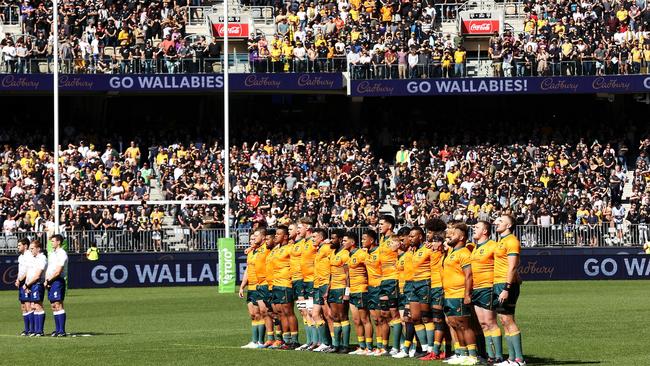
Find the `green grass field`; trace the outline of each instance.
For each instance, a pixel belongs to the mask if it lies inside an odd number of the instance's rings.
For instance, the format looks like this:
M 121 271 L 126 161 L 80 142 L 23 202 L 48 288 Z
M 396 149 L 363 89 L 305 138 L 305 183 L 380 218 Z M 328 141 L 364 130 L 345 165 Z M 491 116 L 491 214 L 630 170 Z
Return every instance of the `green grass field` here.
M 68 318 L 67 330 L 71 333 L 90 335 L 64 338 L 24 338 L 17 335 L 23 327 L 15 291 L 0 292 L 0 365 L 88 365 L 93 364 L 116 365 L 285 365 L 298 362 L 310 365 L 356 365 L 362 362 L 367 365 L 421 365 L 423 361 L 386 358 L 362 358 L 356 356 L 321 354 L 303 352 L 238 349 L 250 339 L 250 325 L 243 301 L 233 294 L 218 294 L 216 288 L 206 287 L 172 288 L 102 289 L 71 290 L 66 299 Z M 518 308 L 518 318 L 524 339 L 524 352 L 530 365 L 649 365 L 647 318 L 650 295 L 650 281 L 588 282 L 529 282 L 524 284 Z M 49 310 L 46 321 L 46 333 L 52 332 L 53 320 Z

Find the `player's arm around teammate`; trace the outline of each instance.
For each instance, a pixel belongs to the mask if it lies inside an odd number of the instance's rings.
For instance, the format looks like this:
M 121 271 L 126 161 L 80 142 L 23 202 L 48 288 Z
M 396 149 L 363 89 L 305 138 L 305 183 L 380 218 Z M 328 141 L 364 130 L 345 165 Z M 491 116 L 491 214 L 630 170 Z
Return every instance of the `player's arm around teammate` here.
M 316 346 L 312 350 L 316 352 L 323 352 L 329 348 L 328 323 L 331 323 L 331 315 L 329 307 L 326 300 L 326 294 L 329 286 L 330 276 L 330 267 L 329 258 L 333 250 L 327 237 L 326 231 L 321 228 L 316 228 L 313 233 L 313 240 L 312 245 L 318 250 L 314 259 L 314 296 L 312 312 L 312 316 L 315 326 Z
M 345 235 L 343 245 L 350 253 L 350 258 L 347 265 L 348 269 L 348 281 L 350 285 L 350 306 L 353 322 L 355 326 L 359 347 L 354 351 L 349 354 L 361 355 L 365 355 L 370 353 L 372 349 L 372 339 L 373 331 L 367 307 L 368 303 L 368 279 L 366 267 L 366 260 L 369 254 L 364 250 L 358 248 L 356 235 Z
M 431 317 L 433 324 L 433 330 L 426 328 L 429 354 L 424 360 L 444 359 L 446 355 L 442 347 L 445 334 L 445 319 L 443 309 L 444 293 L 443 289 L 442 276 L 443 267 L 442 264 L 444 259 L 443 244 L 445 238 L 447 226 L 441 219 L 430 219 L 425 223 L 426 233 L 426 242 L 428 247 L 431 251 L 430 259 L 431 279 L 430 301 Z
M 349 323 L 346 305 L 349 299 L 349 285 L 346 265 L 349 259 L 349 252 L 339 244 L 345 235 L 339 231 L 335 231 L 332 235 L 332 242 L 337 249 L 330 255 L 330 264 L 331 278 L 329 288 L 326 296 L 332 311 L 333 323 L 332 342 L 332 346 L 327 352 L 347 353 L 347 349 L 349 345 L 349 338 L 344 337 L 343 327 L 347 324 L 349 330 Z
M 444 309 L 448 324 L 455 330 L 459 349 L 460 357 L 454 360 L 451 364 L 468 365 L 473 365 L 477 363 L 476 337 L 470 325 L 471 309 L 471 294 L 473 282 L 470 254 L 469 250 L 465 247 L 468 233 L 467 225 L 463 223 L 454 223 L 447 231 L 447 240 L 451 249 L 445 258 L 443 266 Z

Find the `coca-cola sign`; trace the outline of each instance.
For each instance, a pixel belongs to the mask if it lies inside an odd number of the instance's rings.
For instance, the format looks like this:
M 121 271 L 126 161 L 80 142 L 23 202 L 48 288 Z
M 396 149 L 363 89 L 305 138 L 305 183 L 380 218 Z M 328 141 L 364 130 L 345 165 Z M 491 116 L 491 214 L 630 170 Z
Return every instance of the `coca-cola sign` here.
M 463 20 L 462 25 L 462 33 L 468 35 L 485 35 L 492 34 L 495 32 L 500 32 L 500 23 L 498 19 L 474 19 L 472 20 Z
M 249 25 L 246 23 L 228 23 L 228 36 L 235 38 L 247 38 L 249 31 Z M 220 23 L 216 23 L 218 24 L 213 24 L 213 35 L 219 38 L 223 38 L 224 34 L 224 24 Z

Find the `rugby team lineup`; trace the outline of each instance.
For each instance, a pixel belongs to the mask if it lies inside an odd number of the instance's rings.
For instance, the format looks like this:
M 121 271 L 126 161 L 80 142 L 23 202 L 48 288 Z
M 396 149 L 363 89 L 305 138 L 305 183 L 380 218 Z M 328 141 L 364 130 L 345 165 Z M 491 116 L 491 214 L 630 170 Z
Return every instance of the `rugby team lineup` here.
M 275 229 L 260 227 L 254 229 L 247 251 L 247 267 L 239 289 L 239 297 L 245 298 L 251 321 L 251 341 L 241 348 L 259 348 L 402 358 L 417 358 L 421 360 L 442 360 L 448 364 L 471 365 L 486 363 L 490 365 L 525 365 L 521 332 L 515 320 L 515 311 L 521 285 L 517 270 L 520 260 L 521 245 L 513 233 L 515 222 L 510 215 L 499 216 L 494 222 L 479 221 L 471 227 L 462 222 L 452 221 L 447 223 L 435 218 L 428 220 L 424 227 L 396 227 L 394 217 L 386 215 L 379 220 L 379 232 L 369 229 L 361 234 L 339 230 L 327 231 L 313 226 L 309 217 Z M 299 336 L 298 318 L 304 323 L 304 342 Z M 355 329 L 357 344 L 353 347 L 351 341 L 352 328 Z M 504 340 L 509 352 L 506 357 L 503 352 Z M 498 237 L 490 238 L 493 226 Z

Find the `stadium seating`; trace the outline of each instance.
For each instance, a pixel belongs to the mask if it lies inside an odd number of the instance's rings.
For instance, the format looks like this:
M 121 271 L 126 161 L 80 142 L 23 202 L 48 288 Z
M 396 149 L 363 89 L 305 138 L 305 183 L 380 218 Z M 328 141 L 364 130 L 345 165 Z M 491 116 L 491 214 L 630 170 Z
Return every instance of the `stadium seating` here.
M 251 35 L 246 43 L 238 39 L 240 59 L 244 47 L 248 47 L 248 72 L 307 72 L 350 71 L 352 78 L 400 78 L 484 76 L 590 75 L 648 73 L 650 58 L 649 10 L 632 1 L 605 7 L 601 3 L 584 2 L 556 3 L 548 0 L 498 3 L 482 1 L 443 3 L 376 2 L 348 1 L 291 2 L 277 3 L 272 11 L 269 2 L 239 2 L 231 0 L 235 14 L 251 18 Z M 62 59 L 70 65 L 64 71 L 79 72 L 221 72 L 211 59 L 221 57 L 216 51 L 208 54 L 203 36 L 210 37 L 212 31 L 207 23 L 222 9 L 203 2 L 169 1 L 162 10 L 157 3 L 146 2 L 119 15 L 104 10 L 108 3 L 97 3 L 98 8 L 71 27 L 65 27 L 60 50 Z M 4 62 L 0 71 L 6 73 L 43 71 L 39 65 L 52 55 L 47 43 L 46 9 L 37 2 L 18 6 L 23 16 L 22 27 L 7 23 L 7 30 L 15 30 L 0 42 Z M 487 6 L 502 13 L 506 20 L 500 34 L 469 39 L 461 35 L 458 17 L 462 10 L 480 10 Z M 89 11 L 83 5 L 68 9 L 62 2 L 60 12 L 72 18 Z M 175 58 L 174 54 L 185 60 L 182 68 L 161 61 Z M 158 59 L 156 68 L 145 67 L 145 60 Z M 269 24 L 271 10 L 274 15 L 274 25 Z M 177 52 L 168 55 L 170 43 Z M 185 45 L 185 39 L 195 40 Z
M 647 191 L 650 140 L 643 140 L 639 146 L 640 156 L 634 161 L 627 161 L 627 148 L 623 143 L 602 144 L 595 141 L 590 145 L 582 140 L 576 144 L 493 144 L 441 146 L 401 146 L 391 164 L 375 157 L 370 141 L 342 138 L 337 141 L 271 141 L 248 143 L 233 147 L 230 153 L 233 178 L 231 224 L 245 236 L 249 229 L 261 223 L 273 226 L 308 215 L 321 227 L 364 227 L 376 225 L 381 214 L 394 215 L 402 225 L 421 225 L 430 217 L 464 221 L 491 220 L 501 213 L 511 213 L 525 229 L 522 238 L 523 245 L 554 244 L 598 245 L 603 244 L 642 243 L 648 240 L 646 224 L 650 223 L 650 195 Z M 61 200 L 180 200 L 217 199 L 223 197 L 222 146 L 206 143 L 157 145 L 140 150 L 107 144 L 103 152 L 83 141 L 61 150 Z M 78 241 L 83 242 L 108 235 L 113 249 L 132 248 L 130 240 L 154 242 L 155 231 L 164 236 L 168 247 L 206 249 L 210 232 L 203 234 L 192 229 L 219 229 L 224 227 L 222 207 L 189 204 L 184 206 L 120 207 L 115 206 L 101 207 L 67 206 L 62 209 L 61 225 L 70 233 L 89 232 L 78 236 Z M 1 155 L 3 167 L 0 225 L 5 235 L 46 231 L 52 228 L 52 187 L 45 177 L 52 154 L 45 146 L 37 150 L 7 146 Z

